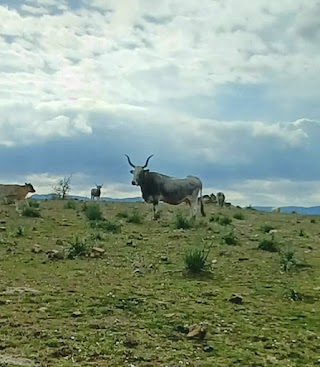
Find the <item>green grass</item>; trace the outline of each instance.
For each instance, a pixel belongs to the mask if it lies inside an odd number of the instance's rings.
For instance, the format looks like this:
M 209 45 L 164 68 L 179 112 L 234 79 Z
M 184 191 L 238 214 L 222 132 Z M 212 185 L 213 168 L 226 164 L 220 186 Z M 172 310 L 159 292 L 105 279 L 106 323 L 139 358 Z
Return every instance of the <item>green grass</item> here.
M 31 217 L 35 218 L 36 217 L 40 217 L 41 215 L 38 209 L 34 207 L 24 207 L 22 211 L 22 215 L 26 217 Z
M 190 248 L 192 249 L 187 250 L 184 257 L 185 267 L 187 271 L 188 272 L 192 274 L 199 274 L 204 272 L 208 266 L 207 261 L 208 256 L 209 254 L 209 250 L 205 251 L 204 249 L 194 248 Z
M 127 223 L 140 224 L 142 224 L 144 220 L 143 216 L 139 212 L 139 211 L 135 209 L 131 214 L 127 216 Z
M 238 246 L 229 246 L 220 239 L 231 230 L 209 220 L 210 214 L 206 218 L 196 217 L 204 223 L 184 231 L 176 229 L 174 225 L 178 211 L 187 219 L 190 209 L 182 204 L 176 207 L 162 204 L 160 221 L 151 221 L 152 207 L 144 203 L 99 203 L 104 220 L 88 220 L 83 203 L 77 203 L 77 210 L 64 210 L 65 202 L 58 200 L 41 201 L 41 218 L 20 216 L 13 205 L 1 205 L 0 258 L 1 267 L 0 288 L 0 359 L 6 357 L 16 361 L 8 366 L 23 365 L 21 358 L 28 359 L 36 365 L 52 367 L 125 366 L 149 367 L 172 366 L 218 367 L 233 366 L 316 366 L 319 358 L 319 341 L 317 337 L 320 333 L 319 305 L 320 251 L 318 244 L 318 227 L 306 216 L 298 215 L 308 238 L 297 236 L 297 214 L 276 216 L 271 213 L 245 210 L 245 221 L 232 219 L 232 233 L 237 239 Z M 185 333 L 185 326 L 202 322 L 207 330 L 205 341 L 189 339 Z M 136 209 L 144 219 L 143 224 L 128 223 L 116 214 L 120 212 L 132 213 Z M 275 253 L 257 249 L 262 237 L 278 244 L 280 252 Z M 260 228 L 266 223 L 277 229 L 276 240 L 269 234 L 263 235 Z M 219 216 L 232 218 L 240 211 L 235 208 L 221 208 Z M 47 251 L 60 250 L 66 257 L 55 261 L 48 259 Z M 186 269 L 186 254 L 192 252 L 190 263 L 191 268 L 206 270 L 191 274 Z M 106 251 L 103 257 L 90 257 L 92 247 L 100 247 Z M 233 294 L 240 294 L 244 302 L 240 305 L 228 301 Z M 16 236 L 17 228 L 25 228 L 24 236 Z M 208 213 L 217 211 L 217 207 L 208 207 Z M 38 254 L 32 250 L 36 245 L 42 250 Z M 203 266 L 205 256 L 208 246 L 211 250 Z M 298 259 L 309 265 L 302 267 Z M 314 216 L 317 224 L 320 216 Z M 290 266 L 293 259 L 296 265 Z
M 86 216 L 89 221 L 98 221 L 103 220 L 103 214 L 99 205 L 97 204 L 87 204 L 85 207 L 84 211 Z
M 174 225 L 176 229 L 189 229 L 193 227 L 193 223 L 191 219 L 187 218 L 186 215 L 183 214 L 179 211 L 176 215 L 174 223 Z

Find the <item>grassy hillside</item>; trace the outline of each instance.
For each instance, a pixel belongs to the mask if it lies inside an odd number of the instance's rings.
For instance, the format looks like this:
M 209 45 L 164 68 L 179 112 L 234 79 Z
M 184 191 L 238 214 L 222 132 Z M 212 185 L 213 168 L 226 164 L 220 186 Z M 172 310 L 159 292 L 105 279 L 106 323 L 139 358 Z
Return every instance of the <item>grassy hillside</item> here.
M 293 214 L 265 213 L 247 209 L 222 208 L 206 204 L 207 218 L 199 218 L 190 229 L 176 229 L 176 213 L 188 214 L 188 207 L 184 205 L 174 207 L 162 204 L 162 218 L 157 222 L 151 220 L 151 207 L 144 203 L 98 203 L 105 220 L 96 221 L 86 218 L 100 215 L 91 207 L 92 203 L 52 201 L 40 201 L 40 207 L 32 209 L 41 217 L 18 216 L 13 206 L 2 205 L 0 211 L 0 365 L 9 366 L 170 366 L 313 366 L 320 362 L 319 343 L 320 319 L 319 315 L 320 267 L 319 228 L 320 218 Z M 207 265 L 199 275 L 187 272 L 185 262 L 186 252 L 194 248 L 209 250 Z M 200 324 L 203 329 L 193 337 L 187 336 L 191 325 Z M 180 224 L 184 224 L 184 217 L 180 217 Z

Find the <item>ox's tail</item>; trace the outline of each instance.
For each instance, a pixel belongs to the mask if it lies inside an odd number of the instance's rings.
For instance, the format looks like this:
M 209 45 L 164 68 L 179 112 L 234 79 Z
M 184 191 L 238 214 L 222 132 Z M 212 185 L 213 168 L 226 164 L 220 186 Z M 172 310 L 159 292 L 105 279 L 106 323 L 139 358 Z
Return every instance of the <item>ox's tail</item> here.
M 200 189 L 200 199 L 199 197 L 200 201 L 200 206 L 201 214 L 204 218 L 206 215 L 206 214 L 204 210 L 204 207 L 202 193 L 202 186 Z

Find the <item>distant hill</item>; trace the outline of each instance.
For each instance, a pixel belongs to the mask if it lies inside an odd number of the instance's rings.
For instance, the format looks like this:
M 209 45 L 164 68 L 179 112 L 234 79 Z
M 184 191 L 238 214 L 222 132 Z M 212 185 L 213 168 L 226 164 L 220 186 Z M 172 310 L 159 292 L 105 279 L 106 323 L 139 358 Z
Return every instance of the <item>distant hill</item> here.
M 298 214 L 309 215 L 320 215 L 320 206 L 307 207 L 291 206 L 287 206 L 283 207 L 280 207 L 281 211 L 281 213 L 290 213 L 294 212 Z M 254 209 L 261 211 L 271 212 L 274 207 L 260 206 L 253 206 Z
M 100 201 L 115 202 L 140 202 L 144 200 L 140 197 L 122 198 L 100 197 Z M 33 196 L 32 194 L 32 199 L 39 200 L 52 199 L 52 194 L 34 194 Z M 87 197 L 79 196 L 75 195 L 71 195 L 67 197 L 69 198 L 67 199 L 71 200 L 90 201 L 91 199 Z

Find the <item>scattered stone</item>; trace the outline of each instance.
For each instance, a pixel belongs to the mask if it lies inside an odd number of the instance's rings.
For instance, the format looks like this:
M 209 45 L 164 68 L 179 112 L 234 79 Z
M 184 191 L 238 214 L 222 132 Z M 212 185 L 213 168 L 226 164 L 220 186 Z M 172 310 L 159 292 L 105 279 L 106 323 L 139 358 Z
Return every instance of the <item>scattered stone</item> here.
M 130 240 L 128 240 L 126 244 L 128 246 L 136 247 L 136 246 L 132 239 Z
M 56 241 L 56 245 L 59 246 L 63 246 L 63 241 L 61 239 L 57 239 Z
M 50 250 L 46 253 L 48 257 L 48 259 L 55 260 L 60 260 L 64 259 L 64 254 L 61 252 L 57 250 Z
M 93 246 L 92 251 L 90 255 L 92 257 L 100 257 L 104 255 L 105 251 L 103 248 L 98 247 L 94 247 Z
M 202 324 L 194 324 L 189 327 L 189 331 L 187 335 L 188 338 L 197 338 L 203 340 L 205 337 L 207 332 L 205 328 L 204 328 Z
M 48 308 L 46 307 L 41 307 L 37 310 L 40 312 L 47 312 L 48 310 Z
M 77 310 L 73 312 L 72 315 L 74 317 L 78 317 L 82 316 L 82 312 L 79 310 Z
M 39 245 L 34 245 L 34 246 L 31 250 L 31 252 L 35 253 L 38 254 L 36 253 L 41 253 L 42 251 L 42 250 Z
M 1 294 L 4 295 L 13 295 L 19 293 L 17 294 L 25 293 L 29 293 L 36 294 L 40 293 L 40 291 L 32 288 L 24 287 L 9 287 L 11 288 L 7 288 L 7 290 L 2 292 Z
M 161 256 L 161 261 L 166 262 L 168 261 L 168 256 L 164 255 Z
M 215 349 L 211 346 L 209 345 L 204 345 L 203 347 L 203 351 L 206 352 L 211 352 Z
M 0 219 L 0 224 L 6 224 L 6 220 L 4 219 Z
M 274 234 L 278 232 L 279 231 L 275 229 L 271 229 L 268 233 L 270 234 Z
M 229 298 L 229 302 L 236 304 L 242 304 L 243 300 L 243 298 L 241 296 L 234 294 Z
M 1 232 L 6 231 L 6 227 L 2 226 L 0 227 L 0 231 L 3 231 Z
M 128 348 L 132 348 L 136 347 L 139 343 L 137 340 L 132 337 L 128 336 L 123 342 L 123 345 Z

